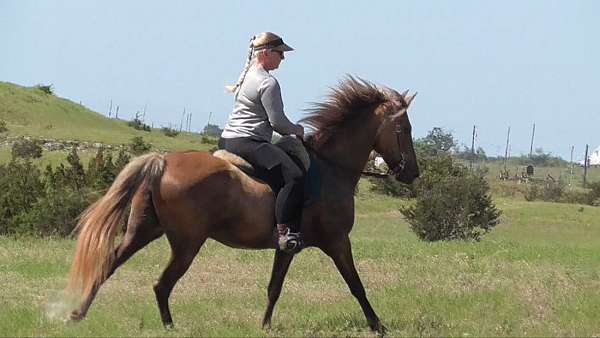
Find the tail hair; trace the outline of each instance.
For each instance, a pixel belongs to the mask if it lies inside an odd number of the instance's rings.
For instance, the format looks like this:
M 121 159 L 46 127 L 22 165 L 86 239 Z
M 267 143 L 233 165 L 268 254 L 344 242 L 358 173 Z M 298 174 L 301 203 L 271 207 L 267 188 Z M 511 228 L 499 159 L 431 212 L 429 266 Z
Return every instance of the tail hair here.
M 79 232 L 75 256 L 71 268 L 67 290 L 71 293 L 83 297 L 89 294 L 96 284 L 104 280 L 107 276 L 114 259 L 114 240 L 120 226 L 124 220 L 126 210 L 133 196 L 142 186 L 150 191 L 157 186 L 164 171 L 165 161 L 163 156 L 157 153 L 149 153 L 133 159 L 119 174 L 105 195 L 86 209 L 81 215 L 74 232 Z

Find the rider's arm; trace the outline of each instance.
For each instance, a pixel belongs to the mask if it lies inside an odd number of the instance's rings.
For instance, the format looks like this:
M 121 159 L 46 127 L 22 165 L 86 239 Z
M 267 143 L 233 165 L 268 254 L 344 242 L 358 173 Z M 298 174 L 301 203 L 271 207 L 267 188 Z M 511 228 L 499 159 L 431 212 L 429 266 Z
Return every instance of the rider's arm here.
M 291 135 L 289 134 L 300 135 L 303 133 L 303 127 L 292 123 L 289 120 L 284 113 L 283 104 L 280 87 L 276 79 L 272 77 L 267 77 L 260 86 L 261 97 L 261 101 L 266 111 L 270 123 L 276 132 L 282 135 Z

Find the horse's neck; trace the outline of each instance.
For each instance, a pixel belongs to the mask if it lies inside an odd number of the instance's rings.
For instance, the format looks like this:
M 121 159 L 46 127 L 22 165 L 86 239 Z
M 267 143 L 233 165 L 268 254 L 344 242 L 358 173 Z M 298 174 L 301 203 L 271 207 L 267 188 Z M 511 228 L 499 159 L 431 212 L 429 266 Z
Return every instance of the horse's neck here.
M 377 126 L 369 121 L 355 122 L 357 123 L 350 123 L 344 127 L 336 131 L 317 153 L 323 160 L 331 165 L 339 174 L 339 178 L 354 186 L 358 183 L 361 173 L 365 166 L 374 143 Z

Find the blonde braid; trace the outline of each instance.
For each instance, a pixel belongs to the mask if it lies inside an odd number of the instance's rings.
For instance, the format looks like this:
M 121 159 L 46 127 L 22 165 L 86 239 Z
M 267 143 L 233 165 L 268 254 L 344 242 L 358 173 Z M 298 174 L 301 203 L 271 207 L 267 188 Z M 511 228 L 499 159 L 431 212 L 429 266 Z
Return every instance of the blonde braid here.
M 250 41 L 250 45 L 249 46 L 247 59 L 244 68 L 241 73 L 235 85 L 231 85 L 225 86 L 226 90 L 232 93 L 234 93 L 239 87 L 243 82 L 248 71 L 252 63 L 253 55 L 253 43 L 256 37 L 257 36 L 253 36 Z

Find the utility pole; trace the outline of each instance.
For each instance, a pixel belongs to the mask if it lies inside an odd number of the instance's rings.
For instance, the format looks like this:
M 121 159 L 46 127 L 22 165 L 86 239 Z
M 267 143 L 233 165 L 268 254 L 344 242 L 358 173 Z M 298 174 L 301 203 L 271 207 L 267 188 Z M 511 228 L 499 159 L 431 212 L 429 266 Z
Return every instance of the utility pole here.
M 186 113 L 185 108 L 184 106 L 183 113 L 182 118 L 181 118 L 179 131 L 181 132 L 183 127 L 183 120 L 185 116 Z
M 118 104 L 116 108 L 115 119 L 118 119 L 119 106 Z
M 584 167 L 583 184 L 583 188 L 586 188 L 587 184 L 587 169 L 589 161 L 588 160 L 588 144 L 586 144 L 585 154 L 584 161 Z
M 534 142 L 535 128 L 535 122 L 533 125 L 533 130 L 532 132 L 531 143 L 529 157 L 530 158 L 532 157 L 533 147 Z
M 108 115 L 110 119 L 112 112 L 112 105 L 113 103 L 111 98 L 110 103 L 110 105 Z
M 475 154 L 474 149 L 474 145 L 476 130 L 476 126 L 474 125 L 473 127 L 472 138 L 471 155 L 470 168 L 472 171 L 472 168 L 474 160 Z
M 509 147 L 510 133 L 510 127 L 509 125 L 508 129 L 506 145 L 505 152 L 504 167 L 505 173 L 507 169 L 507 163 Z
M 574 166 L 573 160 L 574 146 L 571 146 L 570 161 L 570 173 L 569 182 L 569 186 L 571 189 L 571 184 L 573 176 Z

